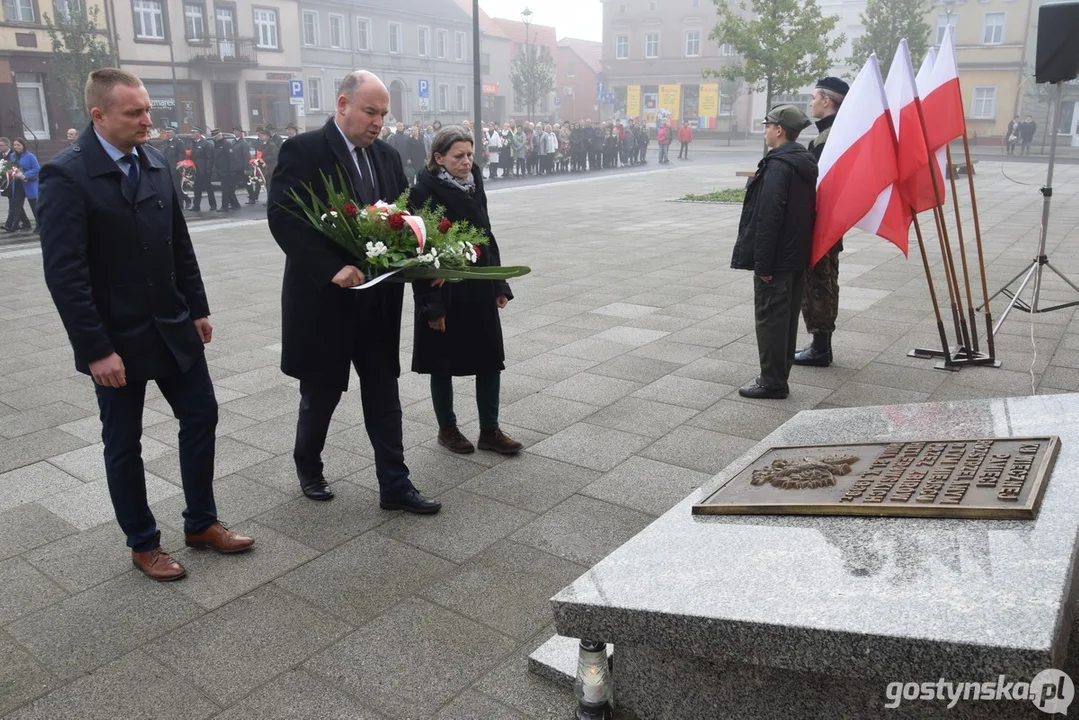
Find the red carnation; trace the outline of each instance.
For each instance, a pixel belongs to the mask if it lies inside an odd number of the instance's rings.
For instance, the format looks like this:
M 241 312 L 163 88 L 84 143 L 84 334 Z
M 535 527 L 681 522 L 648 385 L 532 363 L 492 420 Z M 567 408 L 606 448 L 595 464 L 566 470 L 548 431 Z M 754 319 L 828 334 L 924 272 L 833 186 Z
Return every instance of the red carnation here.
M 477 260 L 480 258 L 481 254 L 481 247 L 478 245 L 473 245 L 473 247 Z
M 359 211 L 356 205 L 352 203 L 348 203 L 344 205 L 343 210 L 346 215 L 351 218 L 354 218 L 358 215 Z
M 451 228 L 453 224 L 451 221 L 444 217 L 438 224 L 438 230 L 444 234 L 448 232 Z
M 395 231 L 399 231 L 403 229 L 405 225 L 405 219 L 403 214 L 399 213 L 388 216 L 388 225 Z

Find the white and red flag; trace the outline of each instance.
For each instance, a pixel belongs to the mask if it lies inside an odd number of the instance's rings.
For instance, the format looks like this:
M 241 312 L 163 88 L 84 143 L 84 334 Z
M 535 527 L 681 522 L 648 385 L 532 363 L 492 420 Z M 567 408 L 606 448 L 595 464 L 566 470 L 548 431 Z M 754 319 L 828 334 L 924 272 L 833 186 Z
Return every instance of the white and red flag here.
M 911 207 L 917 205 L 920 177 L 931 180 L 928 175 L 929 155 L 923 128 L 914 73 L 906 40 L 902 39 L 898 46 L 885 83 L 885 91 L 896 141 L 898 183 L 883 192 L 870 212 L 856 226 L 889 240 L 907 254 L 909 245 L 909 231 L 913 218 Z M 928 198 L 933 199 L 933 189 L 930 185 Z
M 833 124 L 819 162 L 815 221 L 810 261 L 813 266 L 853 227 L 872 210 L 880 195 L 896 183 L 898 178 L 895 138 L 890 124 L 884 87 L 876 57 L 872 54 L 851 86 Z
M 917 187 L 916 195 L 911 202 L 916 212 L 925 211 L 942 204 L 946 196 L 946 187 L 942 168 L 946 165 L 946 149 L 942 147 L 934 151 L 931 147 L 929 150 L 933 163 L 931 167 L 923 168 L 918 174 L 916 182 Z M 937 55 L 935 49 L 930 47 L 916 76 L 916 85 L 920 99 L 924 90 L 930 87 L 931 78 Z M 930 173 L 936 174 L 936 191 Z M 921 109 L 923 122 L 925 118 L 924 105 Z M 937 196 L 938 191 L 940 200 L 938 203 Z
M 936 154 L 937 161 L 924 170 L 918 180 L 919 202 L 915 203 L 915 208 L 918 212 L 943 204 L 945 187 L 941 170 L 946 164 L 946 148 L 951 141 L 966 134 L 965 119 L 954 44 L 954 29 L 950 25 L 946 30 L 944 39 L 933 63 L 931 71 L 927 71 L 928 56 L 916 80 L 926 132 L 926 140 L 929 151 Z M 939 189 L 939 202 L 934 193 L 930 170 L 937 175 L 937 185 Z

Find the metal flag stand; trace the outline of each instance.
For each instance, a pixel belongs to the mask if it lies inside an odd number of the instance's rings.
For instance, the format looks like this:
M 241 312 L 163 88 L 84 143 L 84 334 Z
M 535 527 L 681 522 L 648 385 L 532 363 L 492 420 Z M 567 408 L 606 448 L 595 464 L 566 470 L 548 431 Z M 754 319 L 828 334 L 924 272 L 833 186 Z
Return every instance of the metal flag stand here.
M 1058 81 L 1056 85 L 1055 102 L 1056 103 L 1051 131 L 1050 149 L 1046 185 L 1039 190 L 1043 196 L 1043 206 L 1040 236 L 1037 255 L 1026 268 L 1014 277 L 990 298 L 1003 294 L 1012 299 L 993 328 L 994 336 L 1014 307 L 1031 314 L 1045 313 L 1079 305 L 1079 301 L 1067 302 L 1045 308 L 1039 307 L 1042 286 L 1043 266 L 1047 267 L 1075 291 L 1079 293 L 1079 287 L 1050 263 L 1046 251 L 1047 234 L 1052 194 L 1052 185 L 1060 119 L 1062 109 L 1063 81 Z M 1022 299 L 1022 294 L 1033 279 L 1031 299 L 1029 303 Z M 1022 281 L 1017 290 L 1013 291 L 1009 287 L 1022 277 Z

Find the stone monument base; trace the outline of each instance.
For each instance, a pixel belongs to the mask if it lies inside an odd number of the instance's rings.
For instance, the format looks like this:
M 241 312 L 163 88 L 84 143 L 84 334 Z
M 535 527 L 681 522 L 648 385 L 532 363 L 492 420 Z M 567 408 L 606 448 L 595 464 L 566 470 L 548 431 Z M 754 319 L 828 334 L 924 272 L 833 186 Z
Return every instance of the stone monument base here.
M 1031 699 L 1012 699 L 1046 668 L 1064 669 L 1076 677 L 1074 614 L 1079 498 L 1079 394 L 1010 399 L 803 412 L 553 598 L 558 633 L 529 659 L 533 670 L 570 687 L 576 664 L 576 636 L 612 643 L 616 704 L 642 720 L 702 718 L 1047 718 Z M 786 516 L 692 516 L 692 506 L 715 491 L 769 446 L 1057 434 L 1061 448 L 1036 520 Z M 948 693 L 960 693 L 950 710 Z

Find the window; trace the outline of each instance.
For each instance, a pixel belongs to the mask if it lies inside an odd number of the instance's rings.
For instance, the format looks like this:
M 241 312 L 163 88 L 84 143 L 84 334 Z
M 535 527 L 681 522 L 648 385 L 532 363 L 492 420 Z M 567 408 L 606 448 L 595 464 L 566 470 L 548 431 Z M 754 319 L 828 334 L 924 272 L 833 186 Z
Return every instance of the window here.
M 357 22 L 357 49 L 363 51 L 370 51 L 370 20 L 361 17 Z
M 455 32 L 455 58 L 459 61 L 464 61 L 466 56 L 465 46 L 466 44 L 466 36 L 464 32 L 459 32 Z
M 620 4 L 619 7 L 619 13 L 623 13 L 623 15 L 626 11 L 626 5 L 624 4 Z
M 948 26 L 950 25 L 954 28 L 958 17 L 953 13 L 951 16 L 944 14 L 939 15 L 937 20 L 936 35 L 936 46 L 942 46 Z
M 446 58 L 448 51 L 448 31 L 441 29 L 437 31 L 437 58 Z
M 657 3 L 655 2 L 650 2 L 649 5 L 649 10 L 651 11 L 655 11 L 657 7 Z
M 464 112 L 466 109 L 466 87 L 462 85 L 458 85 L 456 89 L 456 96 L 457 104 L 456 108 L 458 112 Z
M 84 9 L 80 0 L 54 0 L 53 4 L 54 8 L 55 16 L 54 20 L 64 20 L 76 16 L 84 14 Z
M 985 13 L 984 23 L 983 44 L 988 45 L 994 45 L 1003 43 L 1003 38 L 1005 19 L 1005 13 L 1001 12 Z
M 693 8 L 698 8 L 699 6 L 699 0 L 692 0 L 692 2 L 691 4 Z
M 389 25 L 389 53 L 401 53 L 401 23 L 391 22 Z
M 204 9 L 202 5 L 190 4 L 184 4 L 185 26 L 185 37 L 189 40 L 202 40 L 205 36 Z
M 344 48 L 344 15 L 329 14 L 328 16 L 329 28 L 329 43 L 331 48 Z
M 659 41 L 660 37 L 659 33 L 647 33 L 645 36 L 645 58 L 659 58 Z
M 3 0 L 4 14 L 4 19 L 8 21 L 17 22 L 35 22 L 35 16 L 33 0 Z
M 15 73 L 15 81 L 20 112 L 25 125 L 37 139 L 47 140 L 50 138 L 49 127 L 43 82 L 43 77 L 35 73 Z
M 332 99 L 335 106 L 337 97 L 340 93 L 340 88 L 343 81 L 343 77 L 337 77 L 332 79 L 332 84 L 331 89 L 334 93 Z
M 737 54 L 735 49 L 732 45 L 728 43 L 724 43 L 721 47 L 721 55 L 729 57 Z
M 237 48 L 234 39 L 236 35 L 236 25 L 233 7 L 215 7 L 216 34 L 218 38 L 218 52 L 221 58 L 237 57 Z
M 728 117 L 732 115 L 735 97 L 733 93 L 726 93 L 720 92 L 719 115 L 721 116 Z
M 321 77 L 309 76 L 308 81 L 307 103 L 309 108 L 313 110 L 317 110 L 321 108 L 322 92 Z
M 429 28 L 420 26 L 418 29 L 418 45 L 417 54 L 421 57 L 428 57 L 430 53 L 429 48 L 429 44 L 430 32 Z
M 164 20 L 162 4 L 157 0 L 134 0 L 133 5 L 135 16 L 135 34 L 138 39 L 165 40 Z
M 701 38 L 701 30 L 691 30 L 685 32 L 685 57 L 696 57 L 700 56 Z
M 619 60 L 624 60 L 629 58 L 629 35 L 616 35 L 615 50 L 615 57 Z
M 995 104 L 997 88 L 995 86 L 989 87 L 983 86 L 974 88 L 972 109 L 971 116 L 975 119 L 995 119 Z
M 313 46 L 318 45 L 318 16 L 317 12 L 304 10 L 302 13 L 302 37 L 304 45 Z
M 270 48 L 275 49 L 279 47 L 278 42 L 278 36 L 277 15 L 275 10 L 267 9 L 254 9 L 254 22 L 255 26 L 257 47 L 262 48 Z
M 447 112 L 449 108 L 449 86 L 444 84 L 438 86 L 438 100 L 439 102 L 438 107 L 440 112 Z

